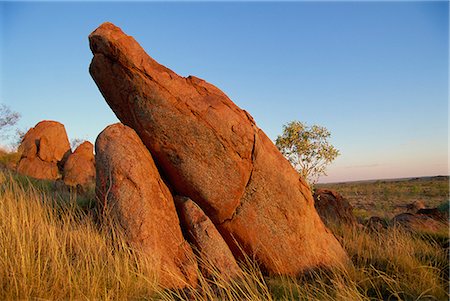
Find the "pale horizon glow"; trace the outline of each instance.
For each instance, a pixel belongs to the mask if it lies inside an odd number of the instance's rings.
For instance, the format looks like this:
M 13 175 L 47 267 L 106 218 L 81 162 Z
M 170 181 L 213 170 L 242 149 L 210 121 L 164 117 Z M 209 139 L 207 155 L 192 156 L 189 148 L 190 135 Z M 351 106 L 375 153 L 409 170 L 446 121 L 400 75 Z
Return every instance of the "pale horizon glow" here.
M 328 176 L 322 177 L 319 182 L 335 182 L 427 176 L 448 175 L 449 5 L 448 1 L 394 2 L 221 2 L 34 2 L 0 2 L 0 102 L 21 113 L 19 128 L 25 130 L 46 119 L 59 121 L 65 125 L 69 139 L 80 138 L 94 142 L 97 135 L 108 125 L 118 121 L 98 90 L 88 72 L 91 57 L 87 37 L 101 22 L 110 21 L 135 38 L 153 58 L 182 76 L 195 75 L 217 86 L 240 107 L 252 115 L 261 129 L 273 140 L 281 133 L 283 125 L 293 120 L 325 126 L 332 134 L 331 142 L 342 153 L 328 168 Z M 0 145 L 11 142 L 5 139 Z

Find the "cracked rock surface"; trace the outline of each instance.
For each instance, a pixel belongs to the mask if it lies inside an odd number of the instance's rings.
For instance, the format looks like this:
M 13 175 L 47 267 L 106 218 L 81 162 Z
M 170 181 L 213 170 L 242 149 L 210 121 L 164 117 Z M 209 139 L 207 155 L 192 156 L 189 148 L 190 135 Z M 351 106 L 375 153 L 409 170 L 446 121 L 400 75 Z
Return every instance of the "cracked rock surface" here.
M 320 266 L 331 266 L 346 263 L 347 256 L 331 232 L 325 227 L 314 208 L 314 201 L 308 187 L 277 149 L 270 139 L 258 128 L 250 114 L 238 107 L 218 88 L 194 76 L 182 77 L 153 60 L 133 38 L 123 33 L 121 29 L 110 23 L 104 23 L 89 36 L 90 46 L 94 56 L 90 66 L 90 73 L 109 105 L 121 121 L 135 130 L 152 155 L 158 167 L 176 194 L 187 196 L 198 204 L 216 226 L 235 256 L 241 256 L 241 249 L 251 258 L 255 258 L 268 273 L 294 274 Z
M 199 259 L 198 263 L 203 275 L 208 278 L 218 278 L 224 280 L 228 280 L 240 277 L 242 275 L 239 267 L 229 248 L 214 225 L 197 204 L 187 197 L 176 196 L 175 200 L 183 228 L 187 234 L 191 243 L 195 246 Z
M 184 239 L 182 234 L 172 195 L 161 178 L 150 154 L 134 130 L 122 124 L 118 123 L 109 126 L 99 134 L 95 144 L 96 155 L 95 153 L 97 178 L 97 197 L 99 201 L 100 211 L 119 223 L 128 242 L 134 248 L 140 251 L 151 263 L 150 267 L 156 272 L 161 285 L 166 288 L 182 288 L 189 284 L 195 286 L 197 279 L 197 267 L 192 250 L 189 245 Z
M 25 134 L 19 147 L 19 151 L 21 154 L 21 158 L 16 169 L 19 173 L 39 179 L 55 180 L 61 177 L 59 169 L 64 163 L 67 157 L 71 152 L 70 144 L 67 135 L 64 125 L 55 121 L 45 120 L 38 123 Z

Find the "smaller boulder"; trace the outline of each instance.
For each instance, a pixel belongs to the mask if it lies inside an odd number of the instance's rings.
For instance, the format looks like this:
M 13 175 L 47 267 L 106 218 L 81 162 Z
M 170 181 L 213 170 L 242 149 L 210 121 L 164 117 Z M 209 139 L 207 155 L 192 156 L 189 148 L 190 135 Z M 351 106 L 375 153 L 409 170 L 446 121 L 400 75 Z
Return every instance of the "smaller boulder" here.
M 322 189 L 317 189 L 314 194 L 315 207 L 320 216 L 322 220 L 328 227 L 332 225 L 340 224 L 344 224 L 353 226 L 357 224 L 357 220 L 353 213 L 353 208 L 347 200 L 341 195 L 337 192 L 332 190 Z
M 154 271 L 162 288 L 173 289 L 182 289 L 189 285 L 196 286 L 197 282 L 197 265 L 192 250 L 187 241 L 183 237 L 172 194 L 161 177 L 151 155 L 134 130 L 120 123 L 109 126 L 100 133 L 95 144 L 96 176 L 96 194 L 100 211 L 103 217 L 108 217 L 115 221 L 115 226 L 122 232 L 128 244 L 138 251 L 139 257 L 150 261 L 148 267 Z
M 429 216 L 423 214 L 403 213 L 396 216 L 392 219 L 392 224 L 405 228 L 407 230 L 414 232 L 435 232 L 448 231 L 448 224 L 438 220 L 436 220 Z
M 407 211 L 411 213 L 414 213 L 418 211 L 419 210 L 426 208 L 426 206 L 424 202 L 420 200 L 417 200 L 407 205 L 406 206 Z
M 444 212 L 440 210 L 437 208 L 424 208 L 417 210 L 416 214 L 424 215 L 429 217 L 435 220 L 443 222 L 448 222 L 448 212 Z
M 92 143 L 86 141 L 78 146 L 74 152 L 70 155 L 64 165 L 63 172 L 63 180 L 66 185 L 71 186 L 75 186 L 79 185 L 83 187 L 87 187 L 91 186 L 95 184 L 95 162 Z
M 64 125 L 58 122 L 45 120 L 38 123 L 25 134 L 19 147 L 19 151 L 21 158 L 16 169 L 19 173 L 39 179 L 44 179 L 55 180 L 61 177 L 59 169 L 63 165 L 68 156 L 71 152 L 70 145 Z
M 377 216 L 372 216 L 366 221 L 364 225 L 370 230 L 378 232 L 382 230 L 384 230 L 388 228 L 388 222 L 385 220 Z
M 210 219 L 205 214 L 199 206 L 193 202 L 190 198 L 177 196 L 175 199 L 179 213 L 181 222 L 185 231 L 188 235 L 190 241 L 195 246 L 198 253 L 199 261 L 199 266 L 204 276 L 209 279 L 221 279 L 227 281 L 231 279 L 239 277 L 241 271 L 230 249 Z

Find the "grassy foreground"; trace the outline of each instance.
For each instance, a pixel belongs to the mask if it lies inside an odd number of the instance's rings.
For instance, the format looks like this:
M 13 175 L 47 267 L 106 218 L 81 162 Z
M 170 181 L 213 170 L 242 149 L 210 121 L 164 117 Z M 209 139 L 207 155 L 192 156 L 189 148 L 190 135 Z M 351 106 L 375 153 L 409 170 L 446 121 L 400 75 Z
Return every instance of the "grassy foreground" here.
M 181 299 L 204 300 L 376 300 L 380 299 L 399 300 L 448 300 L 448 251 L 441 246 L 443 240 L 448 240 L 448 232 L 440 239 L 404 232 L 400 229 L 392 229 L 377 234 L 364 229 L 342 228 L 333 229 L 353 261 L 354 267 L 348 270 L 316 271 L 296 278 L 288 277 L 264 277 L 258 268 L 250 263 L 241 263 L 244 270 L 244 279 L 227 285 L 219 276 L 213 281 L 208 281 L 200 276 L 200 288 L 189 288 L 183 291 L 167 291 L 158 287 L 158 280 L 147 263 L 140 260 L 119 236 L 96 226 L 91 211 L 81 207 L 75 194 L 63 194 L 53 191 L 50 183 L 38 184 L 5 172 L 0 173 L 0 300 L 23 299 L 103 299 L 107 300 L 138 299 L 177 300 Z

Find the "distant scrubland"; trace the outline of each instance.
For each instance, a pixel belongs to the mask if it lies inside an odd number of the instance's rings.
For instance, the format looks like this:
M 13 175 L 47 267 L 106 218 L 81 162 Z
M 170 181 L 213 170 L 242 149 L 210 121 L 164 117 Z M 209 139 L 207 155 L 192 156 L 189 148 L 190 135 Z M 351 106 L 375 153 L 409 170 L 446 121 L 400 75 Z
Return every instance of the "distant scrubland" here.
M 405 211 L 407 205 L 417 201 L 421 202 L 430 208 L 442 206 L 447 206 L 447 208 L 441 208 L 448 211 L 449 193 L 449 176 L 436 176 L 434 177 L 428 177 L 401 179 L 364 181 L 328 184 L 319 184 L 317 187 L 335 190 L 344 196 L 351 204 L 354 208 L 354 214 L 362 219 L 366 219 L 372 216 L 378 216 L 383 218 L 390 219 L 395 215 Z

